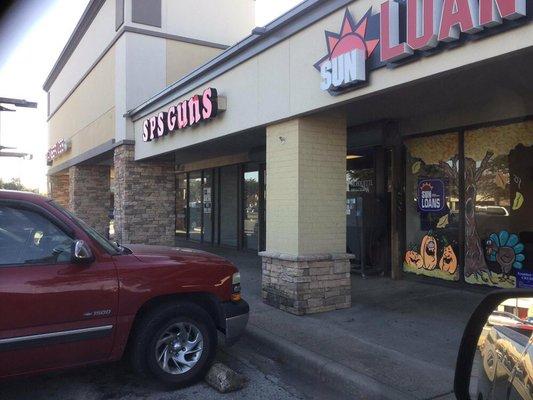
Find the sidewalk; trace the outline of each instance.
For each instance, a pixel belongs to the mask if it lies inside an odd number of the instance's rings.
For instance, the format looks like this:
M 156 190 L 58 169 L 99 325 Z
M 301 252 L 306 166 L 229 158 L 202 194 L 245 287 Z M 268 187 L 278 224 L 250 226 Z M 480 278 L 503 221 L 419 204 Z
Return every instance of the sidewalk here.
M 302 317 L 289 314 L 265 305 L 261 300 L 261 259 L 253 254 L 209 247 L 201 248 L 219 254 L 233 261 L 240 268 L 244 298 L 250 303 L 251 313 L 247 334 L 250 339 L 277 351 L 285 362 L 309 370 L 323 381 L 335 385 L 343 385 L 357 398 L 423 399 L 452 398 L 453 378 L 457 352 L 464 327 L 472 311 L 483 297 L 481 293 L 406 280 L 394 281 L 387 278 L 370 277 L 364 280 L 358 276 L 352 276 L 352 307 L 348 309 Z

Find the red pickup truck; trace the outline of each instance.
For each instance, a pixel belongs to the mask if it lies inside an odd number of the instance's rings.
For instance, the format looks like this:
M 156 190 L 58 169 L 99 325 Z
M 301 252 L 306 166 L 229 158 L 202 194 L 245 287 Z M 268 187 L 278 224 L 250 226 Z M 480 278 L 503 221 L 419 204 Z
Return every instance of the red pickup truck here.
M 232 343 L 241 335 L 248 321 L 249 306 L 240 296 L 240 275 L 235 266 L 223 258 L 201 251 L 157 246 L 135 245 L 121 246 L 104 238 L 83 222 L 48 198 L 29 193 L 0 191 L 0 378 L 10 377 L 116 360 L 128 355 L 135 370 L 177 386 L 187 385 L 203 377 L 216 351 L 218 331 L 225 335 L 226 342 Z

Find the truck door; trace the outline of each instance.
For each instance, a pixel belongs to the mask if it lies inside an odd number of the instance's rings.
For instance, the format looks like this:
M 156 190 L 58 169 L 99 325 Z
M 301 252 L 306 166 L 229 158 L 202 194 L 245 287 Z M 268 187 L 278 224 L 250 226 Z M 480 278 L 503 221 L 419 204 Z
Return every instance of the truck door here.
M 76 239 L 76 234 L 44 208 L 27 203 L 21 204 L 0 200 L 0 376 L 20 374 L 26 372 L 51 369 L 102 360 L 108 357 L 112 348 L 118 298 L 118 282 L 115 268 L 110 256 L 103 256 L 99 249 L 93 249 L 97 260 L 91 264 L 80 264 L 73 262 L 71 257 L 72 245 Z

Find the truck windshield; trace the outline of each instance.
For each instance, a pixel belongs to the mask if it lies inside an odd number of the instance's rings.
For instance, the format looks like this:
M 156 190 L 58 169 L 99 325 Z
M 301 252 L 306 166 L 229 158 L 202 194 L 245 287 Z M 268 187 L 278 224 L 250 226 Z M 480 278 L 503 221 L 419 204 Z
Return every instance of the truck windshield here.
M 122 253 L 121 248 L 116 244 L 110 241 L 84 222 L 69 211 L 53 201 L 49 203 L 65 215 L 82 229 L 84 230 L 86 234 L 101 245 L 104 249 L 104 250 L 113 255 L 117 255 Z

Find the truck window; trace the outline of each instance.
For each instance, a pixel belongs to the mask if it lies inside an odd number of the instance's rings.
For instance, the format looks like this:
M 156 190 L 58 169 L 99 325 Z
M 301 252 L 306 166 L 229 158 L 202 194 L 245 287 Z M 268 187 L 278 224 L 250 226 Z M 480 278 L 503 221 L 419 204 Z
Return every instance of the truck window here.
M 54 264 L 64 262 L 70 262 L 73 239 L 60 229 L 51 221 L 37 212 L 21 208 L 0 205 L 0 265 L 27 264 Z
M 53 201 L 49 201 L 51 205 L 60 211 L 65 215 L 73 222 L 86 232 L 85 233 L 89 236 L 95 241 L 108 253 L 112 255 L 117 255 L 122 253 L 121 249 L 115 244 L 104 237 L 91 227 L 89 226 L 82 220 L 77 217 L 69 211 L 65 209 Z

